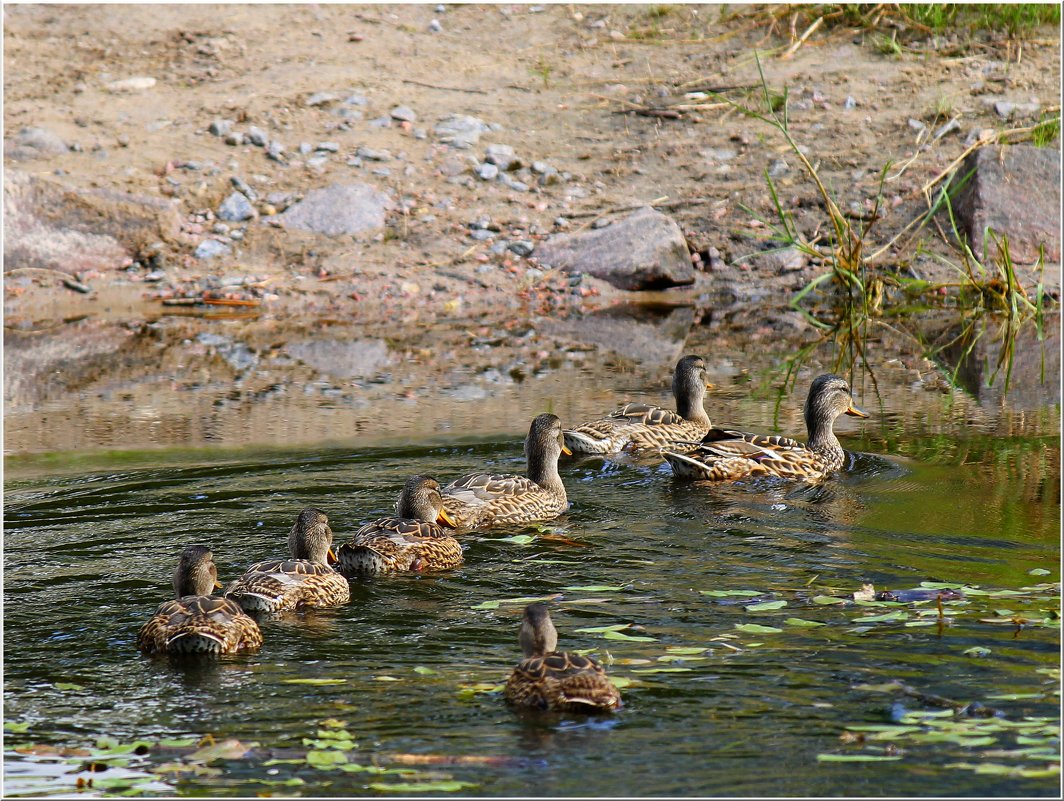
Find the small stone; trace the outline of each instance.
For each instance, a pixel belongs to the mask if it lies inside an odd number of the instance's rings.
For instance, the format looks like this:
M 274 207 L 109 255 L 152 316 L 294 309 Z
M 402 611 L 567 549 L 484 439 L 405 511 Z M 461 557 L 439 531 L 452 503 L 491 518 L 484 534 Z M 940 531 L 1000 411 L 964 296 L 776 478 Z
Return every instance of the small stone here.
M 908 118 L 908 126 L 913 130 L 919 133 L 925 130 L 927 126 L 921 121 L 913 118 Z
M 481 134 L 489 131 L 490 127 L 478 118 L 465 115 L 451 115 L 440 121 L 434 128 L 433 132 L 440 142 L 461 149 L 468 148 L 477 143 Z
M 789 171 L 789 165 L 782 159 L 778 159 L 773 161 L 769 168 L 768 172 L 771 177 L 777 177 Z
M 249 199 L 253 201 L 257 199 L 257 194 L 253 188 L 245 181 L 238 176 L 233 176 L 229 179 L 231 184 L 236 190 L 244 195 Z
M 390 117 L 379 117 L 369 121 L 369 126 L 380 128 L 390 128 L 392 124 L 392 121 Z
M 591 228 L 596 230 L 608 227 L 611 223 L 611 220 L 604 218 L 599 218 L 594 220 L 591 226 Z
M 954 118 L 942 126 L 934 133 L 933 138 L 937 140 L 953 132 L 960 131 L 961 127 L 958 118 Z
M 311 144 L 307 142 L 301 142 L 298 148 L 300 155 L 308 155 L 314 150 Z
M 154 283 L 162 281 L 166 279 L 166 273 L 161 270 L 155 270 L 145 275 L 143 279 L 145 282 Z
M 225 144 L 232 146 L 241 146 L 244 142 L 244 135 L 239 132 L 231 132 L 225 136 Z
M 554 219 L 554 226 L 561 228 L 567 228 L 571 222 L 567 218 L 563 217 L 558 217 Z
M 218 256 L 227 254 L 231 251 L 229 245 L 214 239 L 204 239 L 196 248 L 193 253 L 194 257 L 201 260 L 205 260 L 214 258 Z
M 391 175 L 391 171 L 389 168 L 381 167 L 371 171 L 373 175 L 381 177 L 388 177 Z
M 847 96 L 844 102 L 843 106 L 845 110 L 851 110 L 857 107 L 857 101 L 851 96 Z
M 402 122 L 414 122 L 417 118 L 416 113 L 408 107 L 399 105 L 392 109 L 390 113 L 391 119 Z
M 315 151 L 334 153 L 339 152 L 339 145 L 335 142 L 328 141 L 318 143 L 315 147 Z
M 368 105 L 368 101 L 366 97 L 357 93 L 351 95 L 342 102 L 346 105 L 364 106 Z
M 256 211 L 247 196 L 240 192 L 232 192 L 221 204 L 218 209 L 218 218 L 225 221 L 240 222 L 256 217 Z
M 244 237 L 244 231 L 240 230 L 234 230 L 229 233 L 230 239 L 236 241 L 241 241 Z
M 413 132 L 415 139 L 420 140 L 426 140 L 428 135 L 426 129 L 422 128 L 415 128 Z
M 275 140 L 270 142 L 267 148 L 267 157 L 277 162 L 284 163 L 284 148 L 283 144 Z
M 431 32 L 437 33 L 442 31 L 442 25 L 438 20 L 434 18 L 430 22 L 428 27 Z
M 533 161 L 531 167 L 531 168 L 534 173 L 541 175 L 556 169 L 544 161 Z
M 391 160 L 392 156 L 388 150 L 376 150 L 360 146 L 356 152 L 357 156 L 365 160 L 382 162 Z
M 522 192 L 527 192 L 529 188 L 528 184 L 517 180 L 506 180 L 505 185 L 513 191 Z
M 346 165 L 352 167 L 357 168 L 361 168 L 363 165 L 363 160 L 359 157 L 354 157 L 346 161 Z
M 535 246 L 534 243 L 528 240 L 516 240 L 509 244 L 508 249 L 512 252 L 521 257 L 526 257 L 532 254 Z
M 269 136 L 265 131 L 257 127 L 253 126 L 249 128 L 246 137 L 251 144 L 261 147 L 266 147 L 269 141 Z
M 488 163 L 479 164 L 475 171 L 478 177 L 482 180 L 487 181 L 494 180 L 499 174 L 499 169 L 496 165 Z
M 503 144 L 492 144 L 487 146 L 485 153 L 485 162 L 498 166 L 499 170 L 506 171 L 512 168 L 517 169 L 520 165 L 520 161 L 514 157 L 514 150 L 511 146 Z
M 338 97 L 332 93 L 324 92 L 318 92 L 313 94 L 305 101 L 307 106 L 312 107 L 328 105 L 336 101 Z
M 116 81 L 107 84 L 105 88 L 109 91 L 115 93 L 121 93 L 142 91 L 153 87 L 156 83 L 156 79 L 148 76 L 138 76 Z
M 470 232 L 470 236 L 475 240 L 480 241 L 484 241 L 492 239 L 495 237 L 495 233 L 489 230 L 481 228 L 479 228 Z
M 5 142 L 4 150 L 5 156 L 17 160 L 27 160 L 58 155 L 66 152 L 68 148 L 64 141 L 49 129 L 37 127 L 25 127 L 9 142 Z
M 222 222 L 217 222 L 212 228 L 212 233 L 223 235 L 228 234 L 231 228 L 226 224 Z
M 210 125 L 208 131 L 213 135 L 220 137 L 224 137 L 230 133 L 234 124 L 232 120 L 224 119 L 215 119 Z

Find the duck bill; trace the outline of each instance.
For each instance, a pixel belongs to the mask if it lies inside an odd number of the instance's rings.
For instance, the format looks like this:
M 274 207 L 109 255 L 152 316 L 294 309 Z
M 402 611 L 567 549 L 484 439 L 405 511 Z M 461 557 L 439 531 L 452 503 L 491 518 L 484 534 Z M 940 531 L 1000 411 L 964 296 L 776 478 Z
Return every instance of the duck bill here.
M 851 401 L 850 406 L 846 409 L 845 414 L 861 418 L 868 418 L 870 415 L 857 406 Z
M 570 448 L 563 443 L 561 446 L 561 452 L 568 456 L 574 455 Z
M 436 522 L 439 523 L 444 524 L 452 528 L 457 528 L 458 524 L 452 516 L 445 509 L 441 507 L 438 513 Z
M 223 587 L 222 583 L 216 580 L 214 583 L 213 587 L 216 589 L 220 589 Z
M 327 564 L 334 564 L 338 563 L 338 559 L 332 547 L 330 546 L 327 552 Z

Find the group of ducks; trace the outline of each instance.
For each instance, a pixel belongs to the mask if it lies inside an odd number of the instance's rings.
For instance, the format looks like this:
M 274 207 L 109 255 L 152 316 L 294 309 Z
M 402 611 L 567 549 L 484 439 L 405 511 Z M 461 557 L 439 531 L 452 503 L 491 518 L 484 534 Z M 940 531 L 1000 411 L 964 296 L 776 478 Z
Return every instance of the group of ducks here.
M 311 507 L 301 511 L 287 539 L 291 558 L 257 562 L 216 597 L 209 593 L 222 588 L 210 548 L 200 545 L 186 546 L 173 576 L 175 598 L 162 604 L 137 635 L 137 648 L 151 654 L 225 654 L 259 647 L 263 640 L 258 624 L 250 615 L 340 605 L 350 600 L 349 576 L 453 568 L 463 561 L 462 546 L 448 529 L 470 529 L 553 519 L 570 507 L 557 465 L 562 454 L 612 454 L 625 450 L 658 452 L 668 461 L 676 477 L 716 482 L 763 475 L 819 481 L 840 468 L 846 456 L 832 429 L 839 415 L 869 416 L 855 405 L 848 382 L 832 374 L 820 375 L 811 384 L 804 410 L 809 442 L 712 427 L 702 403 L 708 386 L 703 358 L 685 355 L 675 367 L 672 386 L 677 411 L 631 402 L 604 417 L 565 431 L 555 414 L 541 414 L 532 421 L 525 443 L 526 476 L 472 472 L 443 487 L 432 477 L 420 475 L 408 479 L 396 503 L 396 515 L 365 523 L 348 542 L 333 551 L 333 533 L 324 512 Z M 557 632 L 544 603 L 526 607 L 518 636 L 524 656 L 507 681 L 505 695 L 510 704 L 561 711 L 601 711 L 619 708 L 621 695 L 592 658 L 557 651 Z

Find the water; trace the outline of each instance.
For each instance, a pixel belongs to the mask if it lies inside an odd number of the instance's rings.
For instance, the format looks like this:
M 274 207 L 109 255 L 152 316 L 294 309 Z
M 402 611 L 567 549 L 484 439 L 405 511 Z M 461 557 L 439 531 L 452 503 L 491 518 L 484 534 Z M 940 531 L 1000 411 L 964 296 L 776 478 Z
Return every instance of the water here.
M 235 738 L 253 748 L 247 757 L 200 764 L 188 756 L 193 747 L 156 749 L 96 776 L 96 785 L 148 794 L 252 795 L 262 792 L 326 796 L 375 794 L 399 782 L 475 795 L 1058 795 L 1059 775 L 1037 775 L 1059 765 L 1059 738 L 1046 738 L 1046 719 L 1059 720 L 1059 624 L 1051 619 L 1059 604 L 1060 457 L 1058 401 L 989 403 L 917 388 L 908 373 L 883 370 L 878 393 L 859 381 L 857 399 L 874 417 L 868 422 L 839 421 L 844 446 L 856 453 L 849 471 L 819 489 L 767 480 L 714 488 L 676 482 L 658 460 L 584 458 L 562 462 L 573 509 L 550 524 L 467 535 L 464 567 L 447 573 L 355 581 L 349 606 L 263 622 L 262 651 L 189 666 L 140 656 L 133 647 L 137 629 L 170 591 L 170 573 L 184 544 L 210 543 L 223 580 L 232 578 L 253 561 L 283 554 L 293 517 L 306 504 L 325 509 L 340 543 L 362 522 L 389 513 L 405 477 L 418 471 L 447 480 L 470 470 L 523 471 L 520 435 L 444 440 L 425 446 L 172 450 L 81 455 L 75 464 L 9 459 L 5 498 L 5 721 L 26 731 L 7 731 L 5 794 L 70 792 L 88 756 L 59 759 L 42 747 L 91 748 L 102 735 L 123 743 L 164 738 Z M 550 596 L 562 648 L 590 650 L 623 680 L 624 709 L 611 719 L 516 714 L 497 690 L 518 658 L 517 632 L 522 605 L 506 599 Z M 712 366 L 714 422 L 800 434 L 800 398 L 757 390 L 759 374 L 734 371 L 722 356 Z M 907 713 L 937 712 L 930 695 L 999 708 L 1005 721 L 960 738 L 923 721 L 895 739 L 840 740 L 847 727 L 891 724 Z M 926 581 L 970 584 L 993 593 L 946 605 L 941 626 L 933 603 L 871 608 L 813 604 L 813 596 L 850 594 L 867 582 L 879 589 L 908 589 Z M 341 759 L 393 772 L 312 768 L 303 758 L 323 750 L 322 735 L 344 728 L 356 744 Z M 892 761 L 836 763 L 817 760 L 821 754 L 891 757 Z M 891 694 L 867 688 L 897 679 L 924 696 Z M 621 640 L 577 630 L 628 623 Z M 860 624 L 855 618 L 900 610 L 906 618 Z M 553 410 L 568 421 L 589 411 L 564 403 Z M 786 600 L 781 609 L 747 611 L 754 601 Z M 758 598 L 703 593 L 747 590 Z M 998 624 L 1019 614 L 1032 625 Z M 795 618 L 827 624 L 809 628 L 789 622 Z M 738 629 L 748 624 L 774 627 L 779 632 Z M 35 757 L 10 750 L 33 743 Z

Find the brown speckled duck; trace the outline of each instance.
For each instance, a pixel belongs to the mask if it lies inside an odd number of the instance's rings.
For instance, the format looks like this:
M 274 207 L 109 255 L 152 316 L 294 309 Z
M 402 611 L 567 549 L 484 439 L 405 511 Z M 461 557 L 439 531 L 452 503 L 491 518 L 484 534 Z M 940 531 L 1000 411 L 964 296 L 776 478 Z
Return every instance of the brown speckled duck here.
M 173 576 L 175 598 L 160 605 L 155 613 L 138 631 L 137 649 L 149 654 L 228 654 L 259 647 L 263 641 L 259 626 L 234 601 L 209 595 L 212 590 L 222 586 L 217 580 L 217 569 L 210 549 L 199 544 L 185 547 Z
M 613 454 L 625 449 L 658 449 L 678 440 L 696 440 L 702 437 L 712 425 L 703 405 L 707 384 L 704 361 L 701 356 L 687 355 L 678 362 L 673 373 L 672 389 L 676 404 L 676 412 L 657 406 L 640 403 L 628 403 L 604 418 L 582 424 L 564 432 L 565 443 L 574 453 Z
M 444 487 L 442 493 L 447 511 L 458 527 L 475 527 L 501 523 L 510 524 L 552 519 L 568 509 L 566 491 L 558 472 L 558 460 L 561 453 L 572 453 L 564 446 L 560 419 L 552 414 L 541 414 L 532 421 L 524 447 L 527 464 L 527 476 L 474 473 L 462 477 Z
M 455 538 L 437 523 L 442 522 L 453 526 L 454 522 L 445 510 L 439 484 L 431 477 L 418 475 L 409 478 L 400 495 L 397 505 L 397 516 L 378 519 L 361 527 L 349 542 L 341 546 L 337 552 L 337 569 L 344 575 L 372 574 L 452 568 L 463 562 L 462 547 Z
M 526 606 L 519 636 L 524 658 L 514 669 L 505 686 L 505 699 L 512 705 L 542 710 L 592 713 L 612 711 L 622 706 L 620 692 L 610 681 L 602 667 L 591 658 L 565 652 L 557 652 L 557 633 L 545 604 L 538 603 Z
M 711 429 L 695 449 L 687 453 L 663 452 L 675 475 L 684 478 L 714 481 L 727 481 L 753 476 L 769 476 L 816 481 L 824 478 L 841 468 L 845 460 L 845 453 L 833 431 L 834 419 L 843 414 L 866 418 L 867 414 L 854 404 L 849 384 L 841 377 L 831 374 L 818 376 L 811 384 L 803 412 L 810 439 L 806 445 L 787 438 Z
M 350 600 L 350 588 L 346 578 L 333 569 L 328 562 L 335 559 L 331 546 L 333 535 L 324 512 L 314 508 L 305 508 L 299 515 L 289 535 L 288 544 L 292 559 L 259 562 L 250 566 L 244 575 L 228 586 L 224 596 L 237 601 L 245 611 L 278 612 L 304 608 L 337 606 Z

